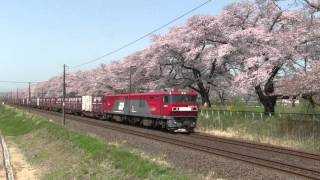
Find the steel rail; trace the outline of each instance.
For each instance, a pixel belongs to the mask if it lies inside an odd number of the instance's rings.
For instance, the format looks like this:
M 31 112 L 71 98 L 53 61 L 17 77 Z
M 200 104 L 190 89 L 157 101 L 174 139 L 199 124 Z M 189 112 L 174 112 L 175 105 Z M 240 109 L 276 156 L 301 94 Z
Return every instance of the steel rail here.
M 243 147 L 248 147 L 257 149 L 262 150 L 267 150 L 271 152 L 282 153 L 287 155 L 291 155 L 306 158 L 313 160 L 318 160 L 320 164 L 320 154 L 311 153 L 307 152 L 300 151 L 277 146 L 266 144 L 260 144 L 243 140 L 239 140 L 228 138 L 214 136 L 201 133 L 195 133 L 190 135 L 190 137 L 206 140 L 218 142 L 235 145 Z

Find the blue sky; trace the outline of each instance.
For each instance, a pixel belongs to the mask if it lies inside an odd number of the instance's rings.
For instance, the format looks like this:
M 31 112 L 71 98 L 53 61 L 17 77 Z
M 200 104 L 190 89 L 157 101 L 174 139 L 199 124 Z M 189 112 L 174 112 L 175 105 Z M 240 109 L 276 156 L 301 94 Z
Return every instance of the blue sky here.
M 23 81 L 44 81 L 54 76 L 61 74 L 63 63 L 71 66 L 79 64 L 100 56 L 121 46 L 126 43 L 135 39 L 147 33 L 206 1 L 204 0 L 138 0 L 132 1 L 126 0 L 85 0 L 30 0 L 26 1 L 17 0 L 1 1 L 0 12 L 0 80 Z M 81 69 L 88 69 L 93 68 L 102 63 L 106 63 L 123 58 L 133 52 L 148 46 L 151 40 L 147 38 L 117 53 L 107 57 L 97 62 L 80 68 Z M 213 1 L 170 26 L 182 24 L 190 17 L 197 14 L 208 15 L 212 15 L 220 13 L 224 6 L 236 0 L 219 1 L 221 0 L 214 0 Z M 0 92 L 23 87 L 23 85 L 0 83 Z M 158 33 L 165 33 L 169 28 L 167 28 Z

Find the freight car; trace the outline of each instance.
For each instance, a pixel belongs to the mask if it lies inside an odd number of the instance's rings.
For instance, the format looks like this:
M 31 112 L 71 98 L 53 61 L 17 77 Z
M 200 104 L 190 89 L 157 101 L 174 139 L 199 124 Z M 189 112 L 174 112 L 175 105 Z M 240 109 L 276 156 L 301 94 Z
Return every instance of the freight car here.
M 112 120 L 129 124 L 162 129 L 166 129 L 173 132 L 192 132 L 196 126 L 197 116 L 198 113 L 197 94 L 193 92 L 152 92 L 148 93 L 120 94 L 116 95 L 94 96 L 89 96 L 69 97 L 65 99 L 65 112 L 68 113 L 88 116 L 106 120 Z M 53 111 L 61 111 L 63 98 L 52 98 L 31 98 L 30 103 L 28 99 L 24 99 L 14 102 L 20 102 L 20 105 L 28 106 Z

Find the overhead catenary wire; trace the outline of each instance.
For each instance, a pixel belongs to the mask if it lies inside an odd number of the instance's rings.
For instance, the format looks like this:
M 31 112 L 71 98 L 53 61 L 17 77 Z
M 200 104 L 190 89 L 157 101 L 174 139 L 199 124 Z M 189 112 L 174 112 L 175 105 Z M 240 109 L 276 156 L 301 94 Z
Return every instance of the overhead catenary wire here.
M 28 88 L 28 94 L 29 98 L 31 95 L 31 91 L 30 93 L 31 89 L 30 88 L 31 84 L 34 84 L 48 82 L 46 81 L 16 81 L 4 80 L 0 80 L 0 83 L 4 83 L 17 84 L 24 84 L 28 85 L 27 90 Z M 0 94 L 12 93 L 12 88 L 10 92 L 10 90 L 8 90 L 4 92 L 0 92 Z M 18 92 L 18 89 L 17 90 Z
M 29 85 L 35 84 L 48 82 L 51 80 L 39 81 L 23 81 L 7 80 L 0 80 L 0 83 L 16 84 L 24 84 L 28 85 L 31 84 Z M 66 70 L 68 70 L 68 66 L 66 64 Z M 57 77 L 59 76 L 63 76 L 61 75 L 56 75 Z M 8 92 L 10 92 L 9 89 Z M 6 92 L 1 92 L 4 93 Z
M 141 36 L 134 40 L 127 43 L 116 49 L 106 53 L 105 54 L 93 59 L 77 65 L 71 66 L 68 67 L 71 69 L 77 68 L 88 64 L 89 64 L 93 63 L 102 59 L 113 54 L 122 50 L 123 49 L 124 49 L 147 37 L 162 29 L 171 24 L 182 18 L 196 10 L 206 5 L 212 1 L 213 0 L 208 0 L 195 7 L 179 16 L 161 26 Z
M 0 83 L 6 83 L 19 84 L 23 84 L 34 83 L 32 84 L 37 83 L 41 83 L 39 80 L 39 82 L 25 81 L 8 81 L 0 80 Z M 46 81 L 41 81 L 44 82 Z

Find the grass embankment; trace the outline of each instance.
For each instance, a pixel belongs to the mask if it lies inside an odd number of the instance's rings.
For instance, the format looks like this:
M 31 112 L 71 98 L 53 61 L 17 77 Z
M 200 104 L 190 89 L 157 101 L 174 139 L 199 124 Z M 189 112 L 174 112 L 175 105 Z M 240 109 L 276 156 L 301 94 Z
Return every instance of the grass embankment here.
M 306 151 L 320 153 L 320 123 L 319 116 L 313 115 L 301 116 L 294 114 L 280 114 L 273 116 L 264 116 L 263 113 L 247 112 L 221 111 L 217 111 L 209 109 L 203 109 L 200 114 L 198 120 L 198 128 L 202 131 L 217 135 L 238 138 L 277 145 L 283 146 Z
M 168 167 L 162 166 L 131 152 L 123 147 L 105 143 L 94 137 L 66 129 L 59 125 L 48 122 L 46 119 L 22 112 L 11 108 L 0 106 L 0 129 L 1 133 L 11 140 L 15 142 L 22 151 L 28 162 L 41 171 L 39 179 L 186 179 L 186 177 L 180 176 L 174 171 Z

